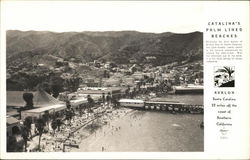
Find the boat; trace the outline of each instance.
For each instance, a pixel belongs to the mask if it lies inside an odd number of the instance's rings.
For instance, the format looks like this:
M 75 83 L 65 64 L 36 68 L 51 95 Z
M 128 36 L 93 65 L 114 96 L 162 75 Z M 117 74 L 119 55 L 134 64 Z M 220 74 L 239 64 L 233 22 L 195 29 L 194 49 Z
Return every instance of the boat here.
M 164 105 L 164 107 L 163 105 L 161 109 L 164 111 L 165 111 L 167 107 Z
M 160 106 L 156 106 L 156 109 L 159 110 L 162 108 Z
M 155 109 L 154 108 L 154 105 L 150 106 L 151 110 Z
M 185 94 L 189 93 L 194 94 L 198 94 L 203 93 L 203 86 L 201 85 L 188 84 L 190 85 L 182 86 L 176 86 L 172 87 L 174 88 L 174 93 L 177 94 Z
M 143 100 L 133 99 L 121 99 L 117 102 L 119 102 L 120 106 L 124 107 L 133 108 L 144 108 L 144 101 Z

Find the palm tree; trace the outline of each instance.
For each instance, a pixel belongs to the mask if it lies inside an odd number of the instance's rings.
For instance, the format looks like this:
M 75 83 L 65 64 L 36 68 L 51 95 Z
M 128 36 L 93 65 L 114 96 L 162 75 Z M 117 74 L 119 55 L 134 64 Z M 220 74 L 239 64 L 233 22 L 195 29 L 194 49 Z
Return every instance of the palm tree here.
M 32 121 L 32 117 L 28 116 L 29 117 L 26 117 L 24 122 L 24 126 L 28 133 L 28 138 L 30 135 L 31 140 L 32 138 L 31 127 Z
M 71 121 L 73 116 L 72 109 L 71 104 L 70 106 L 70 101 L 66 101 L 66 108 L 67 106 L 65 113 L 65 118 L 69 123 L 67 124 L 71 125 Z
M 56 120 L 57 126 L 58 131 L 60 131 L 60 129 L 61 125 L 65 125 L 62 121 L 62 119 L 61 118 L 57 118 Z
M 49 128 L 50 116 L 49 111 L 45 111 L 45 115 L 44 113 L 43 118 L 47 127 Z
M 56 118 L 53 118 L 52 123 L 51 121 L 51 126 L 53 130 L 53 137 L 55 135 L 55 131 L 57 127 L 57 123 Z
M 45 124 L 44 120 L 40 118 L 41 119 L 38 119 L 36 123 L 36 127 L 38 131 L 39 135 L 39 140 L 38 149 L 40 152 L 40 147 L 41 137 L 44 131 Z
M 229 79 L 230 81 L 233 73 L 234 73 L 234 69 L 230 67 L 224 67 L 224 68 L 228 74 L 229 75 Z
M 29 131 L 25 125 L 22 129 L 22 136 L 24 140 L 24 144 L 25 152 L 27 151 L 27 144 L 29 133 Z
M 33 97 L 34 97 L 32 93 L 23 93 L 23 99 L 26 103 L 24 107 L 25 111 L 27 109 L 33 109 L 34 108 L 33 103 Z
M 223 72 L 228 73 L 229 77 L 229 80 L 231 80 L 232 76 L 233 72 L 234 74 L 234 69 L 231 67 L 225 67 L 220 69 L 219 69 L 215 72 Z

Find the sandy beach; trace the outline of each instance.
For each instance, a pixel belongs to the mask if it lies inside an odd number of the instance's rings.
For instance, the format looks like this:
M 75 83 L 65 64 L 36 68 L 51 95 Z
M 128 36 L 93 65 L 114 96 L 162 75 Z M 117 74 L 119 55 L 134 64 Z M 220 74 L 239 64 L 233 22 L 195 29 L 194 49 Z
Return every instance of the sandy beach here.
M 101 151 L 110 152 L 122 152 L 124 151 L 131 152 L 148 151 L 146 152 L 155 151 L 161 152 L 174 151 L 203 151 L 203 129 L 200 128 L 199 125 L 203 120 L 203 115 L 187 114 L 174 114 L 155 112 L 137 111 L 135 110 L 130 112 L 122 117 L 114 119 L 109 123 L 98 129 L 91 135 L 85 139 L 82 140 L 79 146 L 79 149 L 74 148 L 70 151 L 79 152 L 103 152 Z

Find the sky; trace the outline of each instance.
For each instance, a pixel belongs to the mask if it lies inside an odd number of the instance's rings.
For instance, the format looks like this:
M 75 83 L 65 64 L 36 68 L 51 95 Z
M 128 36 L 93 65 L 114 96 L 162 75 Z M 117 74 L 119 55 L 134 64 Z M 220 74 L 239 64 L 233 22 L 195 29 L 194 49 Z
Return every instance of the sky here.
M 156 1 L 158 2 L 146 1 L 142 2 L 122 1 L 117 2 L 113 1 L 94 1 L 42 1 L 4 1 L 2 5 L 3 20 L 4 28 L 7 30 L 21 30 L 25 31 L 30 30 L 62 32 L 73 31 L 110 31 L 133 30 L 144 32 L 151 32 L 158 33 L 165 32 L 186 33 L 196 31 L 202 31 L 202 2 L 198 1 L 193 2 L 191 1 L 186 2 L 164 1 Z

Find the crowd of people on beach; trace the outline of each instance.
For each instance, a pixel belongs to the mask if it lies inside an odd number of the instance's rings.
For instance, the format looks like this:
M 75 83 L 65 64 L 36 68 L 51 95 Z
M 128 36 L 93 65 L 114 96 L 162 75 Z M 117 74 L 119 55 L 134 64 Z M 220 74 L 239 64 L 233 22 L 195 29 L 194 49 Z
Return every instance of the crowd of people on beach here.
M 39 138 L 38 146 L 36 147 L 36 151 L 41 151 L 44 149 L 40 145 L 42 135 L 46 135 L 45 137 L 51 136 L 54 137 L 58 137 L 58 135 L 62 134 L 66 135 L 65 130 L 72 131 L 72 127 L 74 129 L 82 126 L 89 121 L 98 117 L 104 116 L 106 110 L 111 110 L 111 111 L 115 108 L 117 108 L 117 104 L 112 102 L 114 102 L 114 100 L 109 92 L 107 95 L 103 94 L 101 103 L 95 102 L 89 94 L 87 97 L 87 105 L 83 106 L 81 105 L 73 108 L 69 100 L 66 101 L 66 109 L 62 112 L 55 112 L 52 114 L 47 111 L 40 117 L 34 120 L 34 118 L 30 117 L 26 117 L 21 126 L 18 132 L 17 132 L 12 135 L 7 135 L 7 151 L 14 152 L 19 151 L 35 151 L 34 148 L 32 149 L 30 144 L 37 143 L 32 140 L 36 137 L 40 137 Z M 18 142 L 16 139 L 17 136 L 19 136 L 21 140 Z M 64 136 L 65 139 L 70 138 L 69 134 L 68 136 Z M 15 144 L 20 144 L 18 149 Z
M 62 112 L 55 112 L 52 114 L 47 111 L 40 117 L 37 119 L 30 117 L 26 117 L 22 123 L 20 131 L 13 135 L 7 135 L 7 150 L 11 152 L 12 151 L 33 151 L 35 150 L 29 147 L 31 143 L 37 143 L 32 140 L 35 137 L 39 137 L 37 151 L 43 151 L 40 144 L 42 135 L 51 136 L 56 138 L 61 137 L 58 135 L 65 135 L 61 136 L 65 139 L 69 139 L 70 135 L 69 135 L 71 130 L 85 125 L 85 123 L 97 117 L 105 117 L 106 113 L 118 108 L 119 108 L 118 100 L 121 98 L 147 98 L 150 92 L 156 92 L 158 88 L 153 88 L 135 87 L 131 88 L 128 86 L 123 95 L 113 96 L 109 91 L 107 94 L 103 93 L 99 102 L 95 101 L 90 95 L 87 95 L 87 105 L 80 105 L 76 107 L 71 105 L 70 100 L 65 101 L 66 105 L 66 109 Z M 22 143 L 16 140 L 17 135 L 21 135 Z M 23 144 L 17 150 L 16 143 Z M 106 123 L 104 119 L 103 123 Z M 53 144 L 57 144 L 54 141 Z M 115 129 L 120 129 L 119 127 Z M 112 116 L 109 118 L 112 119 Z

